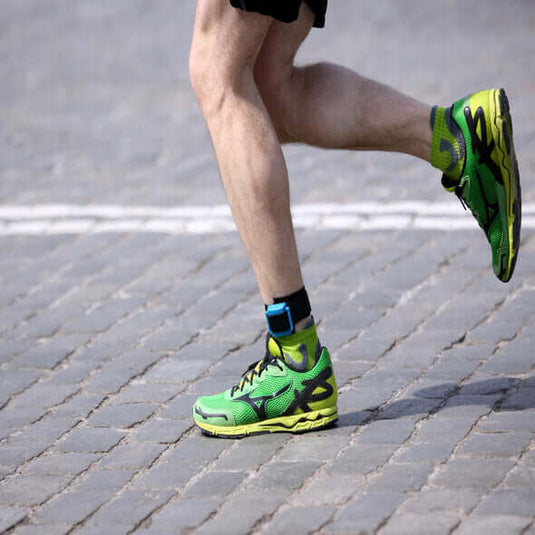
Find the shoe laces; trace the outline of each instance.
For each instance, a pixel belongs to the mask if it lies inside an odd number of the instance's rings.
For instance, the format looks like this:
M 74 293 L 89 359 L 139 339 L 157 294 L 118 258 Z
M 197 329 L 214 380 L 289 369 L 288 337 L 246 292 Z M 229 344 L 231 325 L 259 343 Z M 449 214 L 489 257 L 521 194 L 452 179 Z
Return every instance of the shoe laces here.
M 283 371 L 283 368 L 280 363 L 281 357 L 269 353 L 268 349 L 268 345 L 266 342 L 266 352 L 263 358 L 251 364 L 243 374 L 241 379 L 238 384 L 233 386 L 230 393 L 232 397 L 237 390 L 242 391 L 247 384 L 253 384 L 254 379 L 261 376 L 264 371 L 270 366 L 276 366 L 279 370 Z

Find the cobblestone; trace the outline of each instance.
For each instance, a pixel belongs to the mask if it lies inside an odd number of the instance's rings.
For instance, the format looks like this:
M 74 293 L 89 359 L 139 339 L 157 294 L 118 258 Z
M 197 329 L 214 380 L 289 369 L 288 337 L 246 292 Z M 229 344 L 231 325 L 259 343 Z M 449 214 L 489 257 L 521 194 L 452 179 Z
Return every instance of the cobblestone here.
M 0 207 L 15 206 L 22 216 L 14 222 L 0 221 L 0 531 L 17 535 L 71 533 L 78 535 L 269 533 L 323 533 L 527 535 L 535 531 L 535 381 L 533 359 L 535 336 L 535 234 L 533 230 L 535 113 L 533 107 L 534 7 L 530 2 L 475 1 L 462 6 L 449 2 L 330 2 L 325 30 L 313 30 L 299 54 L 299 62 L 334 61 L 398 88 L 430 104 L 445 105 L 471 90 L 502 85 L 507 89 L 515 121 L 515 143 L 523 177 L 524 225 L 516 276 L 505 286 L 494 279 L 488 245 L 477 228 L 460 232 L 416 227 L 432 218 L 414 218 L 414 225 L 399 230 L 367 228 L 372 221 L 385 221 L 389 213 L 375 215 L 356 230 L 297 228 L 296 238 L 321 339 L 332 352 L 339 390 L 339 425 L 314 434 L 254 436 L 240 441 L 209 439 L 192 426 L 191 408 L 197 396 L 221 391 L 234 384 L 242 371 L 264 354 L 264 323 L 254 277 L 237 232 L 184 234 L 148 231 L 150 221 L 114 232 L 91 232 L 84 224 L 83 210 L 91 206 L 110 211 L 222 205 L 225 201 L 209 138 L 188 79 L 188 52 L 196 2 L 153 1 L 150 7 L 128 0 L 89 2 L 27 0 L 1 3 L 0 83 Z M 425 163 L 401 154 L 318 150 L 296 144 L 285 147 L 294 203 L 367 203 L 374 208 L 405 200 L 432 208 L 453 200 L 442 191 L 440 176 Z M 54 210 L 80 210 L 71 217 L 80 224 L 77 234 L 65 233 L 66 216 L 56 216 L 47 228 L 61 233 L 32 235 L 31 207 L 50 204 Z M 108 223 L 129 223 L 121 216 L 95 221 L 102 231 Z M 26 222 L 23 234 L 6 235 L 7 226 Z M 434 31 L 438 19 L 447 32 Z

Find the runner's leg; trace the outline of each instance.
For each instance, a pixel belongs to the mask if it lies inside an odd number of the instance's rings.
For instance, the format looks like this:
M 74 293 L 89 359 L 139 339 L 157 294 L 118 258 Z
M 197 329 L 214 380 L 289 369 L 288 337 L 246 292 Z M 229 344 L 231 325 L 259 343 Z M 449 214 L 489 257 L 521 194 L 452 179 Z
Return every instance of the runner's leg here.
M 264 303 L 271 304 L 274 297 L 289 295 L 303 286 L 290 212 L 288 175 L 279 140 L 254 79 L 254 63 L 274 19 L 255 13 L 248 13 L 231 7 L 228 0 L 199 0 L 190 59 L 190 67 L 192 82 L 211 135 L 223 183 L 237 226 L 256 275 Z
M 429 162 L 431 149 L 431 132 L 429 121 L 431 107 L 380 83 L 368 79 L 345 67 L 328 63 L 321 63 L 300 67 L 294 65 L 295 53 L 306 35 L 311 12 L 307 5 L 302 4 L 299 20 L 291 24 L 274 21 L 262 46 L 255 68 L 255 77 L 264 101 L 281 140 L 285 142 L 300 142 L 327 148 L 395 151 L 414 155 Z

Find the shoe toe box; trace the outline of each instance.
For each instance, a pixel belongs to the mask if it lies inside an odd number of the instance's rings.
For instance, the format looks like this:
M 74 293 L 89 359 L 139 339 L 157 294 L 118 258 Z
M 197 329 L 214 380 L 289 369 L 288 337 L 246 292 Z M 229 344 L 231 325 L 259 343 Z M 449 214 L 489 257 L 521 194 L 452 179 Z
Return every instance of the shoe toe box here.
M 201 424 L 207 424 L 219 426 L 232 426 L 236 425 L 233 412 L 228 408 L 221 406 L 220 396 L 200 396 L 197 400 L 193 408 L 193 416 L 195 421 Z

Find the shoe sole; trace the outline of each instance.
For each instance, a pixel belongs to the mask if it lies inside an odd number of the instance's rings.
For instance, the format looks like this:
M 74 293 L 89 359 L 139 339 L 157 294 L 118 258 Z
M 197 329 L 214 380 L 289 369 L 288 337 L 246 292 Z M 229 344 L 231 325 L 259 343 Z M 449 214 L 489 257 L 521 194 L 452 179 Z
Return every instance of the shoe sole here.
M 323 409 L 289 416 L 274 418 L 250 424 L 229 427 L 212 425 L 195 420 L 195 424 L 200 428 L 203 434 L 223 438 L 242 438 L 255 435 L 279 432 L 285 432 L 297 434 L 322 429 L 334 425 L 338 418 L 337 410 L 336 406 Z
M 499 166 L 502 171 L 504 195 L 498 197 L 502 227 L 507 228 L 508 246 L 507 251 L 499 252 L 499 266 L 496 274 L 504 283 L 511 279 L 515 267 L 520 241 L 521 217 L 521 191 L 518 166 L 514 149 L 512 123 L 508 99 L 504 89 L 490 91 L 491 105 L 494 112 L 494 119 L 491 123 L 491 128 L 500 158 Z M 499 114 L 495 112 L 499 109 Z

